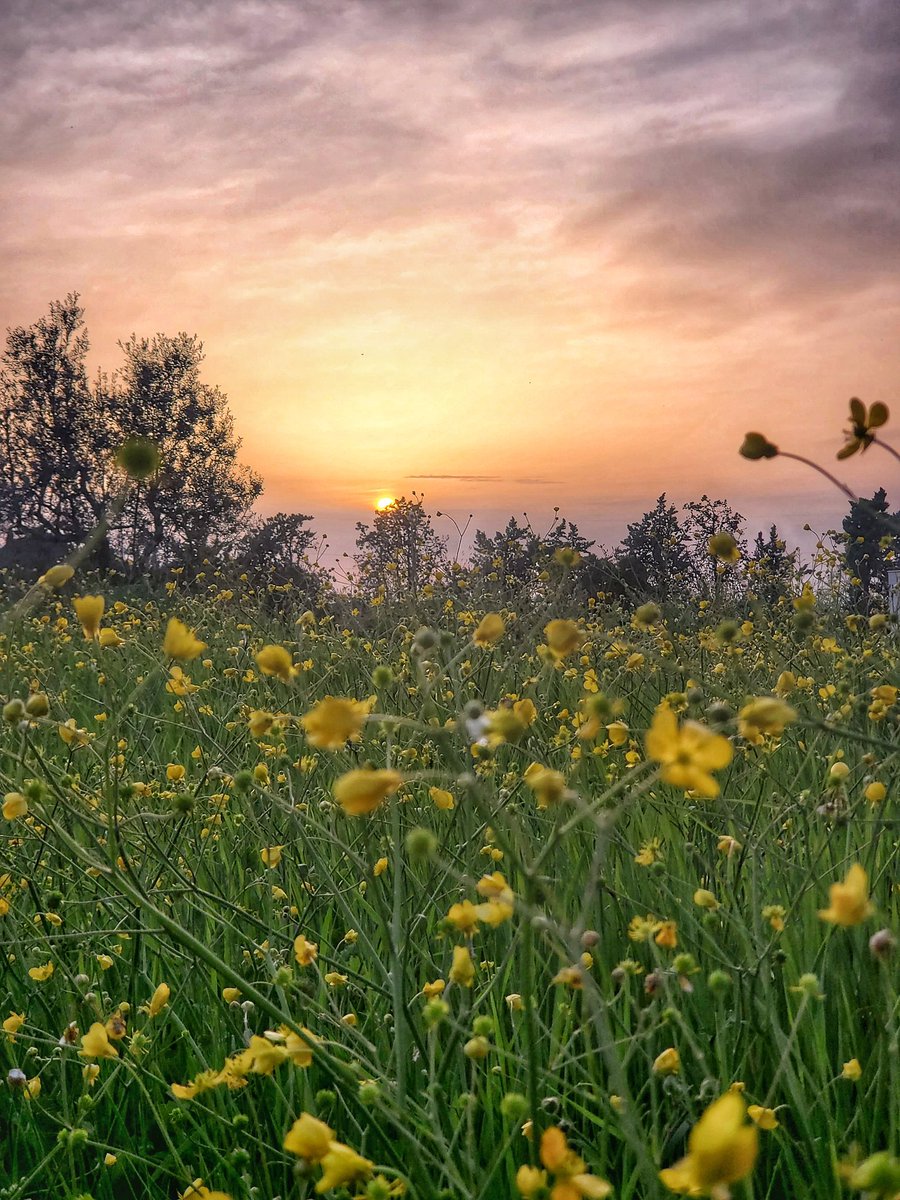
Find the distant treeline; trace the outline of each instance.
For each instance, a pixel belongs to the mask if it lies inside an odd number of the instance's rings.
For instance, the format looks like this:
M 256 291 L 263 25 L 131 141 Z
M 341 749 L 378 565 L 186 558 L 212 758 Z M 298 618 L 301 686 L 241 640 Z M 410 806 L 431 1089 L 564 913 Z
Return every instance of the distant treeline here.
M 351 576 L 338 578 L 321 564 L 326 544 L 304 513 L 281 513 L 263 520 L 253 509 L 264 488 L 260 477 L 238 462 L 239 443 L 225 394 L 201 381 L 202 342 L 184 333 L 120 341 L 123 362 L 117 371 L 89 377 L 86 365 L 89 343 L 79 296 L 71 293 L 30 326 L 8 330 L 0 375 L 0 565 L 24 577 L 39 573 L 91 538 L 104 518 L 109 524 L 92 551 L 90 568 L 148 581 L 161 580 L 176 566 L 195 571 L 212 564 L 276 590 L 298 592 L 313 601 L 338 588 L 381 604 L 449 587 L 498 604 L 551 592 L 634 601 L 697 599 L 725 607 L 746 595 L 771 605 L 800 587 L 801 577 L 817 571 L 847 607 L 859 612 L 885 606 L 888 576 L 898 543 L 880 518 L 890 510 L 884 491 L 852 504 L 832 551 L 822 547 L 815 564 L 801 564 L 798 550 L 788 548 L 775 527 L 748 540 L 743 517 L 724 500 L 703 496 L 678 508 L 661 495 L 653 508 L 631 524 L 618 548 L 600 549 L 557 511 L 550 528 L 541 532 L 511 516 L 502 531 L 476 531 L 468 561 L 460 563 L 418 496 L 400 498 L 359 526 Z M 126 480 L 115 461 L 122 442 L 137 437 L 152 441 L 159 449 L 159 467 L 142 480 Z M 710 541 L 723 533 L 734 541 L 729 555 L 711 553 Z

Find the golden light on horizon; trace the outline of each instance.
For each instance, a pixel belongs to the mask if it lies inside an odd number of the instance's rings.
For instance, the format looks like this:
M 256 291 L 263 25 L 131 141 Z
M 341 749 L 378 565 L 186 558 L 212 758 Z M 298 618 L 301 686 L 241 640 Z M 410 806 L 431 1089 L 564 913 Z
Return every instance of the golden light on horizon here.
M 380 496 L 375 503 L 375 507 L 377 511 L 383 511 L 385 510 L 395 503 L 395 498 L 390 496 Z

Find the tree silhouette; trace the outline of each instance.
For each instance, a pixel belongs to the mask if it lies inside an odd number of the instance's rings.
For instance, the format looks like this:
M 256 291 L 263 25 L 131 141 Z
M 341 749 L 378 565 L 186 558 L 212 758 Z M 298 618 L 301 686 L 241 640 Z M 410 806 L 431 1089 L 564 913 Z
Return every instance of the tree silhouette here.
M 853 610 L 867 612 L 876 607 L 883 607 L 887 601 L 887 572 L 890 565 L 897 560 L 900 541 L 896 531 L 900 526 L 900 513 L 890 513 L 885 489 L 879 488 L 871 499 L 861 498 L 851 503 L 849 512 L 843 520 L 842 526 L 846 536 L 845 565 L 850 578 L 849 604 Z
M 688 591 L 692 565 L 685 529 L 680 520 L 677 508 L 668 503 L 664 492 L 658 499 L 653 509 L 643 515 L 640 520 L 629 525 L 626 535 L 621 544 L 619 557 L 630 578 L 638 583 L 642 595 L 660 600 L 665 600 Z
M 390 598 L 415 597 L 423 586 L 434 581 L 438 572 L 448 570 L 447 541 L 433 529 L 430 515 L 424 511 L 424 498 L 413 493 L 412 500 L 402 497 L 374 515 L 371 526 L 359 521 L 356 526 L 358 552 L 355 557 L 360 590 L 368 596 L 380 593 Z
M 184 333 L 120 343 L 125 363 L 118 372 L 89 382 L 85 364 L 89 343 L 77 294 L 70 294 L 30 327 L 9 329 L 0 378 L 0 518 L 8 540 L 46 539 L 67 547 L 83 541 L 123 485 L 123 476 L 115 465 L 115 451 L 129 437 L 151 438 L 159 447 L 162 467 L 149 478 L 135 484 L 104 545 L 107 561 L 113 551 L 140 570 L 169 559 L 194 559 L 215 553 L 243 531 L 251 506 L 262 490 L 260 478 L 237 463 L 239 445 L 224 393 L 201 382 L 202 343 Z

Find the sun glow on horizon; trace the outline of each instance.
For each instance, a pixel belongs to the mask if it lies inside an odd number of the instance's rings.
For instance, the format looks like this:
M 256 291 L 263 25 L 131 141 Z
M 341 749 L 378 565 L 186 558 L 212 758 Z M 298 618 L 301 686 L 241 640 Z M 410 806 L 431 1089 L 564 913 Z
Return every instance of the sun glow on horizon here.
M 390 496 L 380 496 L 375 503 L 375 507 L 377 511 L 383 511 L 385 510 L 395 503 L 395 498 Z

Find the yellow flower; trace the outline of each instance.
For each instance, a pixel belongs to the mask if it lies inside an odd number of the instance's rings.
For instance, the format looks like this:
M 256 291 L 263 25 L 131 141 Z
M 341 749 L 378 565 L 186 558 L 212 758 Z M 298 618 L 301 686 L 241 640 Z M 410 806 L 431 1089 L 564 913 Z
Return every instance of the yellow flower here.
M 80 1056 L 91 1059 L 106 1058 L 118 1058 L 118 1050 L 111 1044 L 106 1027 L 101 1022 L 94 1022 L 88 1031 L 81 1038 L 82 1048 L 79 1052 Z
M 440 788 L 433 786 L 429 788 L 429 797 L 438 809 L 447 811 L 455 808 L 455 802 L 453 796 L 450 792 Z
M 561 772 L 546 767 L 534 762 L 525 772 L 523 777 L 528 787 L 535 795 L 537 808 L 544 809 L 557 805 L 567 797 L 566 778 Z
M 377 860 L 373 867 L 373 877 L 377 878 L 387 870 L 388 866 L 388 858 L 383 856 Z
M 821 919 L 831 923 L 847 927 L 862 923 L 875 912 L 874 905 L 869 901 L 867 873 L 861 865 L 855 863 L 849 870 L 843 882 L 832 884 L 829 889 L 829 908 L 820 910 L 818 914 Z
M 283 845 L 266 847 L 260 850 L 260 855 L 264 866 L 270 869 L 275 869 L 280 865 L 282 858 Z
M 462 945 L 458 945 L 453 948 L 453 959 L 449 977 L 452 982 L 469 989 L 473 984 L 475 975 L 474 967 L 468 947 Z
M 478 924 L 478 914 L 475 906 L 467 899 L 459 903 L 455 903 L 450 907 L 446 919 L 461 933 L 470 936 L 477 932 Z
M 742 844 L 732 836 L 728 835 L 724 835 L 717 840 L 717 850 L 729 857 L 731 857 L 742 849 Z
M 676 1074 L 680 1072 L 681 1068 L 681 1064 L 680 1055 L 677 1049 L 670 1047 L 657 1056 L 652 1065 L 652 1069 L 655 1074 L 665 1075 Z
M 680 728 L 673 711 L 664 703 L 656 708 L 651 726 L 646 736 L 646 746 L 649 757 L 662 764 L 661 775 L 664 781 L 682 789 L 693 791 L 704 797 L 711 798 L 719 795 L 719 785 L 709 772 L 724 768 L 731 760 L 733 751 L 730 742 L 724 737 L 712 732 L 700 723 L 686 720 Z
M 158 1015 L 167 1005 L 169 1001 L 171 993 L 169 986 L 165 983 L 160 983 L 155 989 L 150 1001 L 147 1009 L 148 1015 L 152 1018 Z
M 30 968 L 28 972 L 29 977 L 36 982 L 43 982 L 49 979 L 54 974 L 54 965 L 52 961 L 48 961 L 44 966 Z
M 17 1034 L 25 1023 L 26 1019 L 25 1015 L 16 1013 L 11 1011 L 9 1017 L 2 1022 L 2 1028 L 7 1035 L 10 1042 L 14 1041 Z
M 592 1200 L 604 1200 L 613 1190 L 607 1181 L 588 1173 L 584 1161 L 569 1148 L 564 1132 L 557 1127 L 551 1127 L 543 1131 L 540 1144 L 540 1159 L 543 1166 L 553 1173 L 555 1180 L 550 1194 L 551 1200 L 578 1200 L 582 1197 Z
M 663 921 L 654 938 L 656 944 L 665 949 L 676 949 L 678 944 L 677 931 L 677 922 L 670 920 Z
M 196 1179 L 180 1196 L 180 1200 L 232 1200 L 231 1195 L 220 1191 L 214 1191 L 205 1186 L 201 1179 Z
M 300 934 L 294 939 L 294 953 L 297 963 L 302 966 L 309 966 L 316 960 L 317 956 L 318 948 L 317 944 L 307 940 L 304 935 Z
M 275 717 L 271 714 L 263 710 L 255 710 L 250 713 L 248 720 L 248 726 L 252 735 L 256 738 L 260 738 L 267 734 L 275 722 Z
M 339 777 L 334 785 L 333 793 L 337 801 L 348 815 L 357 816 L 370 813 L 380 806 L 387 797 L 397 791 L 403 782 L 400 774 L 393 770 L 384 769 L 376 770 L 356 769 L 348 772 Z
M 887 792 L 885 785 L 878 781 L 873 781 L 866 786 L 864 794 L 866 800 L 871 804 L 879 804 L 885 799 Z
M 697 889 L 693 896 L 693 902 L 698 906 L 710 912 L 717 910 L 720 906 L 713 893 L 706 889 Z
M 225 987 L 222 991 L 222 996 L 226 1003 L 232 1003 L 238 1001 L 241 995 L 240 989 L 233 987 Z
M 442 979 L 438 979 L 434 981 L 427 983 L 423 986 L 422 992 L 426 999 L 431 999 L 440 996 L 446 988 L 446 982 Z
M 531 726 L 537 718 L 538 713 L 535 704 L 531 699 L 527 697 L 513 703 L 513 712 L 519 722 L 527 728 Z
M 797 715 L 795 710 L 776 697 L 756 697 L 742 707 L 738 714 L 738 731 L 742 737 L 755 744 L 759 744 L 764 734 L 775 736 L 782 734 L 785 726 L 795 720 Z
M 490 612 L 485 615 L 473 633 L 472 639 L 475 645 L 481 648 L 490 648 L 498 642 L 505 632 L 505 624 L 502 618 L 496 613 Z
M 250 1071 L 256 1074 L 269 1075 L 288 1057 L 285 1046 L 271 1042 L 268 1038 L 254 1035 L 251 1039 L 248 1047 L 244 1054 Z
M 100 624 L 105 608 L 105 600 L 101 595 L 74 597 L 72 602 L 86 640 L 96 640 Z
M 69 564 L 59 564 L 51 568 L 39 578 L 38 583 L 47 589 L 52 590 L 60 588 L 74 576 L 74 570 Z
M 843 1079 L 855 1082 L 861 1078 L 862 1074 L 862 1069 L 858 1059 L 853 1058 L 843 1064 L 841 1076 Z
M 723 531 L 715 534 L 708 540 L 708 550 L 710 555 L 728 563 L 736 563 L 740 558 L 740 551 L 732 534 Z
M 283 1142 L 284 1149 L 310 1162 L 319 1162 L 327 1155 L 334 1139 L 334 1131 L 323 1122 L 307 1113 L 303 1113 L 294 1123 L 286 1135 Z
M 584 633 L 574 621 L 563 619 L 551 620 L 544 628 L 544 634 L 547 640 L 547 646 L 553 658 L 561 660 L 583 645 L 585 638 Z
M 169 763 L 166 768 L 166 777 L 169 782 L 180 782 L 184 777 L 186 772 L 186 768 L 180 764 Z
M 187 661 L 194 659 L 206 648 L 206 644 L 197 639 L 193 631 L 177 618 L 171 618 L 168 623 L 163 645 L 163 652 L 166 657 Z
M 118 635 L 116 631 L 110 628 L 104 628 L 99 631 L 99 643 L 101 647 L 108 648 L 116 648 L 124 644 L 124 640 Z
M 332 1142 L 327 1154 L 320 1160 L 324 1173 L 314 1189 L 320 1194 L 333 1188 L 356 1181 L 369 1175 L 375 1164 L 361 1156 L 348 1146 L 338 1142 Z
M 745 1123 L 746 1107 L 743 1098 L 737 1093 L 729 1092 L 719 1098 L 708 1107 L 689 1135 L 687 1155 L 671 1167 L 659 1172 L 660 1179 L 669 1190 L 681 1195 L 704 1196 L 723 1194 L 729 1185 L 746 1177 L 752 1171 L 758 1152 L 758 1132 L 755 1125 Z
M 263 674 L 278 677 L 282 682 L 289 683 L 297 673 L 293 665 L 292 657 L 288 650 L 279 645 L 266 645 L 255 656 L 257 664 Z
M 856 453 L 865 451 L 875 439 L 874 430 L 884 425 L 889 418 L 889 411 L 885 403 L 875 402 L 868 410 L 861 400 L 855 397 L 849 401 L 851 429 L 847 434 L 848 441 L 838 453 L 836 458 L 843 460 Z
M 797 687 L 797 677 L 790 671 L 783 671 L 778 677 L 774 689 L 775 694 L 781 698 L 790 694 Z
M 366 718 L 371 711 L 374 701 L 370 700 L 364 702 L 326 696 L 308 713 L 300 719 L 310 744 L 318 748 L 330 750 L 340 750 L 349 740 L 359 740 L 359 735 Z
M 20 792 L 10 792 L 5 795 L 2 807 L 2 813 L 4 820 L 11 821 L 26 815 L 28 811 L 28 804 L 26 799 Z
M 547 1171 L 534 1167 L 523 1165 L 518 1170 L 516 1176 L 516 1186 L 521 1196 L 526 1200 L 531 1200 L 540 1195 L 546 1195 Z
M 751 1120 L 759 1127 L 765 1130 L 770 1131 L 779 1127 L 779 1122 L 775 1110 L 758 1105 L 750 1105 L 746 1111 Z

